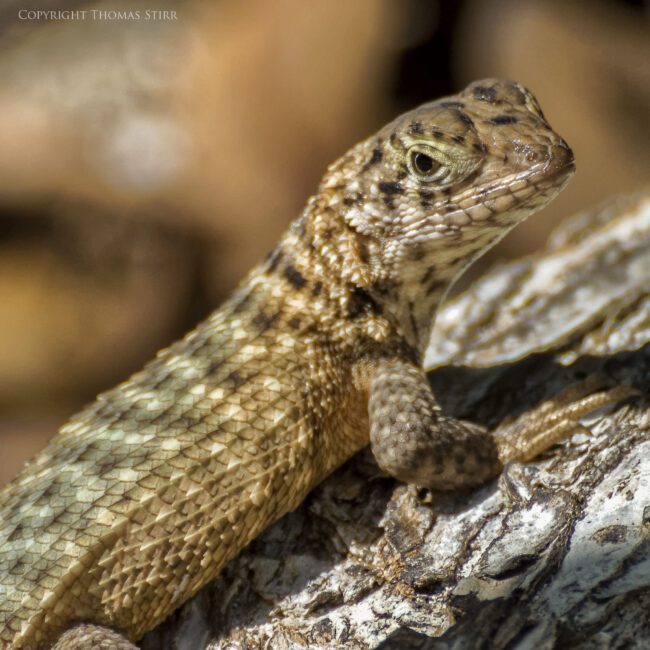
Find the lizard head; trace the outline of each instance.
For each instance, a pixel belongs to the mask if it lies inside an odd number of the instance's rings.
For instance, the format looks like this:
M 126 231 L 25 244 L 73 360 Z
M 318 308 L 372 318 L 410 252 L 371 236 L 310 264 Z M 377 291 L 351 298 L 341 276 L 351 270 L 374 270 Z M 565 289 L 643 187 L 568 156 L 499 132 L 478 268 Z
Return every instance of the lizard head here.
M 455 278 L 473 261 L 501 239 L 514 226 L 545 205 L 562 189 L 574 172 L 573 154 L 565 141 L 551 129 L 533 95 L 517 83 L 490 79 L 473 83 L 457 95 L 427 103 L 397 118 L 331 166 L 320 189 L 332 208 L 344 219 L 346 227 L 355 232 L 363 251 L 372 298 L 386 306 L 410 341 L 421 348 L 428 336 L 436 307 Z

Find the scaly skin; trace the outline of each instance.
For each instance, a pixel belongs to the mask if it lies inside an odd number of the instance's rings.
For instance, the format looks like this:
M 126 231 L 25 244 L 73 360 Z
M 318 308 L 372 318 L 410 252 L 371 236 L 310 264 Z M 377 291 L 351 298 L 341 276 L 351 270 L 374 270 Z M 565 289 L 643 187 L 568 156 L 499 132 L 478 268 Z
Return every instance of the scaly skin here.
M 549 127 L 532 95 L 516 83 L 487 80 L 473 84 L 460 94 L 427 104 L 403 115 L 348 152 L 328 169 L 319 189 L 268 259 L 255 269 L 217 312 L 126 382 L 103 395 L 64 426 L 48 446 L 0 494 L 0 637 L 3 647 L 38 649 L 58 641 L 56 648 L 133 647 L 128 639 L 136 641 L 220 572 L 226 563 L 272 522 L 297 506 L 315 485 L 370 441 L 379 465 L 398 478 L 438 488 L 477 484 L 498 472 L 506 457 L 484 430 L 442 417 L 420 365 L 437 306 L 455 277 L 525 217 L 544 206 L 563 187 L 574 171 L 571 149 Z

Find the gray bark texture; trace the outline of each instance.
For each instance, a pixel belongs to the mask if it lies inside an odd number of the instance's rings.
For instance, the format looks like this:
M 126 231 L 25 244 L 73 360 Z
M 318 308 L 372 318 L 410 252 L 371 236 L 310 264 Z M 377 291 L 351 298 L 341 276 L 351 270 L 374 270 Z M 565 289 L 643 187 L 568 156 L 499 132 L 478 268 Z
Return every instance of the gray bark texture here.
M 500 478 L 473 492 L 443 494 L 417 491 L 382 475 L 366 450 L 314 490 L 301 507 L 275 524 L 229 565 L 225 573 L 144 640 L 143 648 L 278 649 L 437 649 L 650 648 L 650 344 L 650 194 L 616 200 L 567 222 L 538 254 L 498 267 L 441 309 L 427 359 L 432 386 L 448 414 L 495 429 L 567 403 L 574 388 L 582 386 L 582 393 L 632 385 L 639 394 L 583 415 L 573 423 L 575 433 L 531 463 L 508 465 Z

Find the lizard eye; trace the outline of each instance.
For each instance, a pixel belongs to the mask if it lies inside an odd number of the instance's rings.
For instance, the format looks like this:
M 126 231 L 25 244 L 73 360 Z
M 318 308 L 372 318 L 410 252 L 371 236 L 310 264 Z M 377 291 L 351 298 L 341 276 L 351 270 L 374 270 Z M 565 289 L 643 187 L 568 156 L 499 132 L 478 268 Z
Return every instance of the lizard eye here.
M 408 149 L 406 158 L 409 170 L 418 182 L 433 183 L 441 187 L 449 186 L 465 179 L 477 168 L 481 161 L 481 157 L 472 153 L 468 154 L 465 150 L 449 143 L 438 143 L 435 147 L 425 142 L 416 142 Z
M 416 151 L 412 155 L 412 166 L 416 173 L 423 176 L 428 176 L 432 172 L 434 167 L 437 163 L 431 157 L 424 153 Z
M 413 147 L 409 153 L 408 160 L 408 164 L 411 172 L 424 181 L 431 181 L 437 179 L 442 166 L 432 155 L 418 147 Z

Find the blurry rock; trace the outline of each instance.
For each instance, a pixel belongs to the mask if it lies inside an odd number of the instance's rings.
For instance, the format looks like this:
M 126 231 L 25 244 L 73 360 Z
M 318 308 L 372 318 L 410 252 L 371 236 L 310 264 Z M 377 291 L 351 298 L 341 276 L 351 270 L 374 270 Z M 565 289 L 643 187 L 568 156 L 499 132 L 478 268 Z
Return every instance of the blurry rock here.
M 113 212 L 109 216 L 81 204 L 75 209 L 55 210 L 56 220 L 44 217 L 28 231 L 18 218 L 1 217 L 0 222 L 13 236 L 0 239 L 0 293 L 2 305 L 0 324 L 0 412 L 21 410 L 42 411 L 43 403 L 72 402 L 91 399 L 97 391 L 122 378 L 178 333 L 180 308 L 189 292 L 193 274 L 190 242 L 151 223 L 120 219 Z
M 216 270 L 208 277 L 220 296 L 272 245 L 276 236 L 298 213 L 329 162 L 382 121 L 387 109 L 385 90 L 405 9 L 387 1 L 361 0 L 355 3 L 303 2 L 270 3 L 259 0 L 246 3 L 156 2 L 141 5 L 176 10 L 177 20 L 18 22 L 4 34 L 0 65 L 0 200 L 46 193 L 80 197 L 110 208 L 139 210 L 155 204 L 160 207 L 156 218 L 174 221 L 180 217 L 221 242 Z M 111 3 L 114 9 L 132 10 L 130 3 Z M 106 5 L 86 3 L 85 11 Z

